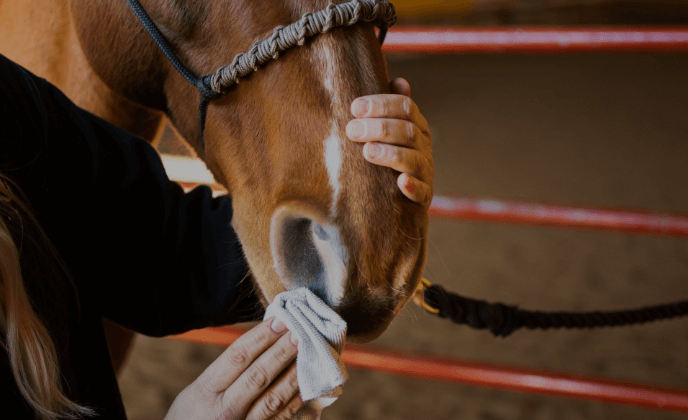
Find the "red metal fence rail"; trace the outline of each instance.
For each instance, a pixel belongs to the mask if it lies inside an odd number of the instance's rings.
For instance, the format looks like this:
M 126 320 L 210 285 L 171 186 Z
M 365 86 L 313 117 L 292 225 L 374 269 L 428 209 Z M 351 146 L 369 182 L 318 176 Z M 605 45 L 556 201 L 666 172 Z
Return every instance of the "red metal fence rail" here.
M 520 201 L 491 199 L 461 196 L 434 196 L 429 211 L 430 216 L 440 218 L 456 220 L 495 222 L 547 226 L 567 228 L 611 231 L 681 237 L 688 238 L 688 215 L 644 212 L 639 210 L 566 206 L 542 203 L 533 203 Z M 199 185 L 190 182 L 179 182 L 187 190 Z M 214 184 L 210 186 L 216 192 L 224 192 L 224 187 Z
M 644 212 L 637 210 L 565 206 L 559 205 L 468 197 L 460 197 L 434 196 L 429 212 L 431 216 L 457 220 L 469 220 L 523 224 L 583 229 L 614 231 L 633 233 L 672 236 L 688 238 L 688 215 Z
M 614 52 L 688 52 L 688 27 L 682 26 L 632 27 L 552 27 L 531 26 L 527 27 L 466 27 L 462 28 L 448 27 L 394 27 L 389 31 L 382 51 L 394 53 L 493 53 L 499 52 L 510 53 L 527 53 Z
M 393 350 L 381 347 L 348 344 L 343 354 L 344 363 L 350 367 L 378 371 L 405 376 L 473 385 L 531 393 L 600 401 L 688 413 L 688 390 L 681 390 L 633 384 L 607 380 L 527 369 L 520 369 L 440 357 L 432 354 Z M 184 334 L 172 337 L 179 340 L 226 346 L 230 344 L 243 334 L 246 330 L 234 327 L 220 327 L 191 331 Z

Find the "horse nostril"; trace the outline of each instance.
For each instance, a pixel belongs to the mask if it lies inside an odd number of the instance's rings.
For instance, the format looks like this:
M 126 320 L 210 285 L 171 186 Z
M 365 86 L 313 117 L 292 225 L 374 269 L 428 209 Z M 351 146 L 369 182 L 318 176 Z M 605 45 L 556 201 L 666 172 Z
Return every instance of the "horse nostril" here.
M 282 254 L 283 262 L 286 266 L 289 278 L 297 282 L 302 286 L 308 286 L 314 281 L 322 276 L 324 268 L 321 260 L 311 236 L 311 226 L 313 223 L 310 219 L 302 218 L 288 218 L 282 226 Z
M 285 288 L 289 290 L 299 287 L 307 287 L 327 303 L 334 306 L 341 300 L 343 293 L 343 285 L 346 280 L 346 251 L 340 242 L 338 229 L 328 223 L 326 218 L 320 216 L 319 212 L 302 203 L 292 202 L 279 206 L 272 218 L 270 238 L 274 266 Z

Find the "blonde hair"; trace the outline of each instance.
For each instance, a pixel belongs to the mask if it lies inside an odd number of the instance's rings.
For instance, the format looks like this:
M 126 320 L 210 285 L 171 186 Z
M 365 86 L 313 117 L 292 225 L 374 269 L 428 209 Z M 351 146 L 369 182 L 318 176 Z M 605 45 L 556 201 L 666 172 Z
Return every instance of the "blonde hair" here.
M 4 175 L 0 173 L 0 344 L 8 354 L 13 375 L 19 390 L 41 420 L 55 420 L 59 418 L 77 419 L 82 415 L 93 415 L 94 411 L 70 400 L 62 391 L 57 353 L 52 339 L 47 329 L 34 310 L 24 285 L 20 263 L 21 247 L 25 238 L 42 244 L 56 259 L 58 270 L 63 270 L 65 275 L 69 276 L 69 272 L 30 210 L 29 206 L 10 189 L 11 184 L 18 193 L 18 188 Z M 8 227 L 9 220 L 19 227 L 19 249 Z M 37 238 L 26 238 L 27 231 L 34 233 Z M 32 229 L 26 229 L 30 225 Z

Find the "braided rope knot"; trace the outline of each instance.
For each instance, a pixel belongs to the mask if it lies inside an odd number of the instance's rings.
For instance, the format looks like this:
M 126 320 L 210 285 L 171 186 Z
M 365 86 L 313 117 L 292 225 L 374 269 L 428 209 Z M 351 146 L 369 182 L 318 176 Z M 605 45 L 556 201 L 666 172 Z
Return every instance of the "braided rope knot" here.
M 248 52 L 237 54 L 230 65 L 220 67 L 216 72 L 209 77 L 211 89 L 218 94 L 224 94 L 242 78 L 257 70 L 262 65 L 271 59 L 276 59 L 281 52 L 296 45 L 304 45 L 305 39 L 320 33 L 324 33 L 335 27 L 352 25 L 358 22 L 373 23 L 379 27 L 381 31 L 385 31 L 397 21 L 394 6 L 386 0 L 353 0 L 349 2 L 335 5 L 331 3 L 324 9 L 315 13 L 306 13 L 297 21 L 285 27 L 279 25 L 267 39 L 256 41 Z

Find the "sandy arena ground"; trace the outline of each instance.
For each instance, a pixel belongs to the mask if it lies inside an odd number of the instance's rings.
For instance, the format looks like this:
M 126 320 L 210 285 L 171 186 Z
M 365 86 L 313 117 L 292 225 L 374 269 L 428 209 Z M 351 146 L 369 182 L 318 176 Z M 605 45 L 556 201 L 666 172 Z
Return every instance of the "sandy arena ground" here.
M 596 206 L 614 206 L 688 213 L 688 55 L 599 55 L 480 55 L 388 57 L 390 77 L 402 76 L 411 82 L 413 98 L 431 124 L 436 162 L 436 192 Z M 425 274 L 430 281 L 467 296 L 543 310 L 613 310 L 688 299 L 688 240 L 671 238 L 482 223 L 432 220 L 431 225 L 429 259 Z M 497 339 L 484 331 L 473 331 L 408 307 L 375 344 L 437 353 L 444 356 L 688 389 L 688 318 L 634 327 L 588 331 L 520 331 L 505 339 Z M 646 419 L 677 420 L 685 415 L 601 403 L 531 395 L 413 379 L 351 369 L 343 396 L 322 415 L 325 420 L 355 419 L 570 420 Z M 175 396 L 224 350 L 219 348 L 140 336 L 120 382 L 130 420 L 162 419 Z M 169 151 L 175 145 L 163 144 L 160 150 Z

